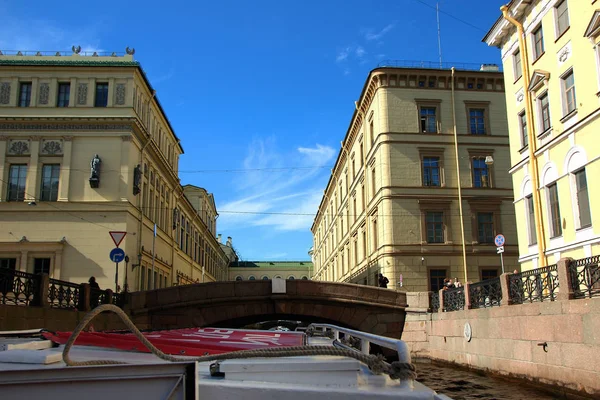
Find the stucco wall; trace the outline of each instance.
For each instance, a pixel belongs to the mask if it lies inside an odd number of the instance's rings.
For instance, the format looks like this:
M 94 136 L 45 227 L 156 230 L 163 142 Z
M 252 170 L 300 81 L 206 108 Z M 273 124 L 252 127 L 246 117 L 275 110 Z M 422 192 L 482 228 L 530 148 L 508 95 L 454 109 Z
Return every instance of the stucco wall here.
M 460 364 L 472 368 L 492 371 L 496 373 L 524 378 L 546 384 L 550 384 L 595 395 L 600 395 L 600 307 L 600 298 L 536 303 L 441 313 L 426 313 L 422 306 L 426 307 L 427 299 L 423 294 L 420 298 L 415 295 L 406 296 L 409 305 L 402 339 L 408 343 L 413 355 Z M 464 327 L 468 321 L 472 330 L 472 337 L 469 342 L 464 336 Z M 546 353 L 540 343 L 547 343 Z

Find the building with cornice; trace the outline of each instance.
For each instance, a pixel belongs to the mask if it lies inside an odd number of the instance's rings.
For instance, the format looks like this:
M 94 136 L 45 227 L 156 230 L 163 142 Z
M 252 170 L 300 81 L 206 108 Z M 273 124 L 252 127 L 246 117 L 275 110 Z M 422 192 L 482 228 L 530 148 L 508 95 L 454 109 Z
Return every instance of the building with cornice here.
M 524 271 L 555 264 L 563 257 L 578 259 L 600 254 L 600 190 L 592 184 L 594 176 L 600 176 L 600 146 L 598 140 L 600 125 L 600 4 L 594 1 L 570 0 L 513 0 L 504 8 L 505 16 L 501 16 L 483 39 L 488 45 L 500 48 L 507 87 L 506 91 L 507 113 L 509 123 L 511 166 L 519 242 L 519 260 Z M 598 281 L 598 275 L 594 273 L 593 282 Z
M 50 277 L 80 283 L 94 275 L 101 288 L 115 289 L 116 265 L 108 256 L 115 245 L 109 235 L 110 231 L 127 232 L 120 246 L 129 258 L 129 264 L 120 263 L 118 281 L 121 289 L 135 290 L 204 281 L 224 280 L 228 278 L 227 259 L 215 238 L 217 213 L 212 195 L 201 188 L 179 185 L 178 162 L 183 149 L 147 77 L 129 49 L 126 54 L 84 54 L 75 46 L 72 53 L 32 53 L 0 54 L 0 227 L 0 267 L 32 273 L 48 273 Z
M 388 288 L 413 291 L 438 290 L 446 277 L 475 282 L 497 276 L 502 272 L 500 256 L 496 253 L 495 236 L 501 233 L 506 237 L 503 256 L 506 269 L 512 271 L 516 265 L 517 245 L 514 213 L 512 203 L 512 185 L 508 171 L 510 165 L 503 78 L 496 65 L 464 65 L 457 69 L 440 69 L 439 65 L 423 63 L 417 66 L 399 63 L 393 63 L 370 71 L 362 90 L 312 227 L 314 272 L 312 279 L 319 280 L 376 285 L 379 272 L 389 278 Z

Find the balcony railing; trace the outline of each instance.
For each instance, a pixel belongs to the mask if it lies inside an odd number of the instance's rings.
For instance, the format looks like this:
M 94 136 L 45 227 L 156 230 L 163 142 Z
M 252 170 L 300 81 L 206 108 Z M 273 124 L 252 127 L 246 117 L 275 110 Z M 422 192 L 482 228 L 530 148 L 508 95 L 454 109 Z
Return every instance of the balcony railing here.
M 433 69 L 441 69 L 448 70 L 453 67 L 458 70 L 502 72 L 502 67 L 496 64 L 467 63 L 461 62 L 443 62 L 425 61 L 403 60 L 384 60 L 378 63 L 378 68 L 390 67 L 395 68 Z

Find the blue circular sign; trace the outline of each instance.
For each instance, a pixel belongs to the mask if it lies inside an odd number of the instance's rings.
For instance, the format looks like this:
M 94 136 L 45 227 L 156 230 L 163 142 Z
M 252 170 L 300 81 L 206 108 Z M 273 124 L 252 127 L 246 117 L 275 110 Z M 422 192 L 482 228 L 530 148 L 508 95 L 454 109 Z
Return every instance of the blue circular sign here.
M 505 241 L 505 237 L 501 234 L 499 234 L 495 237 L 494 241 L 496 245 L 496 246 L 500 247 L 504 245 Z
M 125 257 L 125 253 L 123 249 L 119 248 L 114 248 L 110 253 L 109 257 L 112 262 L 118 263 L 123 261 Z

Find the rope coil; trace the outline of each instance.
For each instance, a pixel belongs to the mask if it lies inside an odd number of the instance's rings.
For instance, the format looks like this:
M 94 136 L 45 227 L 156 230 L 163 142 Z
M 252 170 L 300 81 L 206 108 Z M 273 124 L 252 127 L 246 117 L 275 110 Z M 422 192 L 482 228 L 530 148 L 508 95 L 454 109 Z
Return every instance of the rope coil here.
M 69 353 L 78 336 L 94 317 L 105 311 L 110 311 L 118 315 L 126 326 L 151 353 L 163 360 L 174 362 L 187 362 L 194 361 L 198 362 L 217 361 L 232 359 L 291 357 L 314 355 L 340 356 L 353 358 L 367 365 L 374 374 L 387 374 L 392 379 L 402 380 L 407 379 L 416 380 L 416 370 L 413 364 L 396 362 L 389 364 L 383 360 L 383 356 L 369 355 L 350 350 L 336 348 L 329 346 L 294 346 L 282 348 L 270 348 L 254 350 L 244 350 L 220 354 L 203 356 L 195 358 L 174 356 L 166 354 L 152 344 L 133 323 L 123 310 L 113 304 L 105 304 L 97 307 L 85 315 L 72 333 L 65 345 L 62 355 L 63 360 L 67 366 L 113 365 L 118 364 L 127 364 L 126 362 L 115 360 L 101 360 L 75 361 L 70 358 Z

